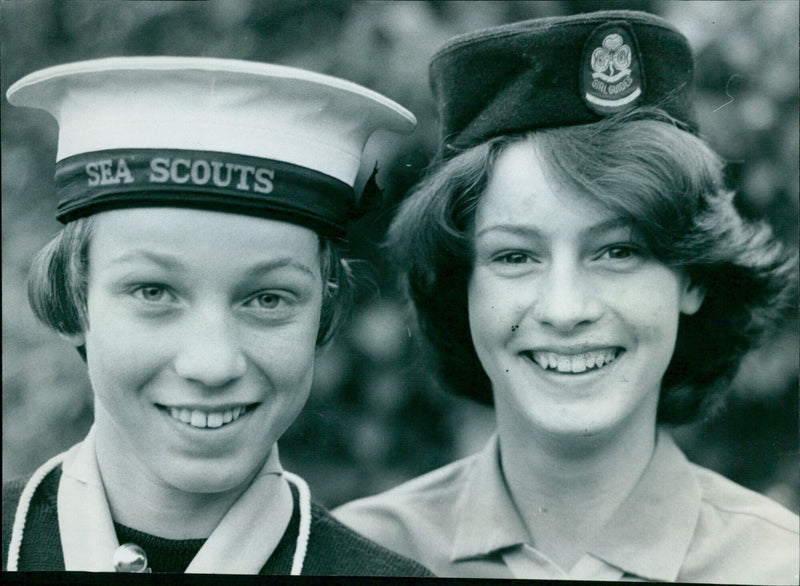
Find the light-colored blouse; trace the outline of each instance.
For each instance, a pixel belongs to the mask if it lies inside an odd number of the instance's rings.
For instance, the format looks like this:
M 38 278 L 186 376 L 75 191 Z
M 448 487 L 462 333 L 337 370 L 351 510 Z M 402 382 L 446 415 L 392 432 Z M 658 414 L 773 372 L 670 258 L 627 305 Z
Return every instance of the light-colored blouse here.
M 349 503 L 333 511 L 335 517 L 366 536 L 395 551 L 416 560 L 440 576 L 461 577 L 597 580 L 640 580 L 719 583 L 798 584 L 800 548 L 798 517 L 777 503 L 714 472 L 689 462 L 666 431 L 660 430 L 651 462 L 634 488 L 578 562 L 566 572 L 529 543 L 528 532 L 512 500 L 503 475 L 496 434 L 481 452 L 412 480 L 382 494 Z

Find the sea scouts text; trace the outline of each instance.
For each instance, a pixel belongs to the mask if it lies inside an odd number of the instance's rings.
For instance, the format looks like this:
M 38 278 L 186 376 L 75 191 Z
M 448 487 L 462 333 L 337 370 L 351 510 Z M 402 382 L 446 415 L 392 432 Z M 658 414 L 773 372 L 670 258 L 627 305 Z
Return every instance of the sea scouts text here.
M 146 181 L 152 183 L 188 184 L 199 186 L 212 185 L 223 188 L 231 186 L 240 191 L 251 191 L 259 193 L 269 193 L 273 191 L 274 169 L 203 159 L 173 158 L 157 157 L 150 160 Z M 95 160 L 85 165 L 89 186 L 102 186 L 132 183 L 137 180 L 142 181 L 142 177 L 135 178 L 125 158 Z

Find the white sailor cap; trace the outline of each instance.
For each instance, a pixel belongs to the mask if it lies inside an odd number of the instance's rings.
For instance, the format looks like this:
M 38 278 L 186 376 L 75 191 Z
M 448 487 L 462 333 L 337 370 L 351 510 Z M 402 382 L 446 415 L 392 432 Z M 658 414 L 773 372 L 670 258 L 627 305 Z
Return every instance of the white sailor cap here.
M 43 109 L 53 115 L 59 123 L 56 186 L 59 196 L 57 218 L 64 223 L 106 209 L 149 206 L 186 206 L 271 217 L 306 225 L 325 235 L 344 236 L 348 220 L 359 214 L 353 188 L 366 141 L 378 128 L 405 134 L 412 133 L 417 121 L 409 111 L 382 95 L 346 80 L 294 68 L 248 61 L 184 57 L 118 57 L 73 63 L 39 70 L 12 84 L 7 94 L 10 104 Z

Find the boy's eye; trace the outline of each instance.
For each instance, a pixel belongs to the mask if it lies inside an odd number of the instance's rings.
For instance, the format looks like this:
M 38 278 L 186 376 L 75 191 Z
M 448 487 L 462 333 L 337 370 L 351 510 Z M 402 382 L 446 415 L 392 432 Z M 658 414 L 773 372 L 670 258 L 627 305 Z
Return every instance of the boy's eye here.
M 155 285 L 145 285 L 134 290 L 133 294 L 146 302 L 154 303 L 164 301 L 168 294 L 166 290 L 163 286 Z
M 282 297 L 273 293 L 263 293 L 253 298 L 249 303 L 259 309 L 272 310 L 277 308 L 280 304 L 282 300 Z

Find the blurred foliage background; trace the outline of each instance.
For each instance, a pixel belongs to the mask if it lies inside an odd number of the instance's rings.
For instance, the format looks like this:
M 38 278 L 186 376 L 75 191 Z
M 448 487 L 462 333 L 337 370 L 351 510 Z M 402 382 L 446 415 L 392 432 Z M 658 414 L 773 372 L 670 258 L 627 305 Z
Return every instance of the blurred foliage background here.
M 239 0 L 193 2 L 2 0 L 0 7 L 2 90 L 32 70 L 71 61 L 118 55 L 198 55 L 247 59 L 296 66 L 349 79 L 385 94 L 416 113 L 420 128 L 410 138 L 379 134 L 371 140 L 359 181 L 363 183 L 376 160 L 380 164 L 379 182 L 385 189 L 385 207 L 359 221 L 351 231 L 350 254 L 360 260 L 364 282 L 350 325 L 320 354 L 314 387 L 306 409 L 280 442 L 285 467 L 306 477 L 317 500 L 330 507 L 384 489 L 479 449 L 492 429 L 492 411 L 446 394 L 429 383 L 418 365 L 406 311 L 380 242 L 395 207 L 425 168 L 436 148 L 436 117 L 427 82 L 427 64 L 434 51 L 451 36 L 478 28 L 529 18 L 611 8 L 643 9 L 664 16 L 686 34 L 697 56 L 698 110 L 703 134 L 729 162 L 730 181 L 740 190 L 736 202 L 746 216 L 767 220 L 790 247 L 798 246 L 798 8 L 796 0 L 759 2 L 583 1 L 526 2 Z M 91 393 L 83 364 L 74 350 L 35 321 L 26 301 L 25 278 L 31 258 L 58 230 L 52 181 L 57 133 L 56 123 L 41 111 L 11 108 L 2 98 L 2 272 L 3 478 L 31 473 L 40 463 L 82 438 L 92 421 Z M 796 511 L 800 503 L 798 471 L 798 326 L 796 306 L 788 311 L 775 336 L 745 359 L 726 410 L 712 418 L 675 430 L 676 437 L 692 459 L 772 497 Z

